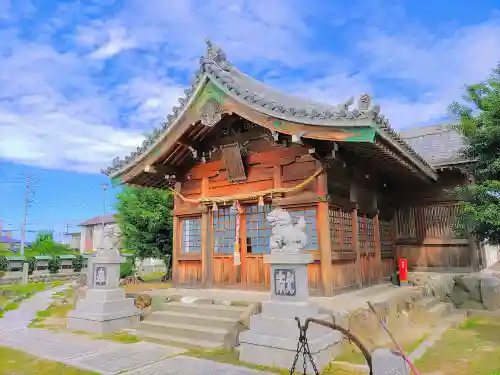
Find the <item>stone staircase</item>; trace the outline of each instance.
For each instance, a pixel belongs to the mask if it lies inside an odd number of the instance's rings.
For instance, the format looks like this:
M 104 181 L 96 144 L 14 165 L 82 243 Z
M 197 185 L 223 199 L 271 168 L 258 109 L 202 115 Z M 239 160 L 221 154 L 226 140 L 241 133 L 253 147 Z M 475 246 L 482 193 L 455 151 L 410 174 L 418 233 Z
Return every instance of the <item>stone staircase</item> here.
M 139 325 L 135 332 L 136 335 L 147 341 L 192 349 L 205 348 L 234 347 L 237 342 L 239 330 L 238 323 L 242 315 L 249 309 L 248 307 L 174 302 L 165 302 L 157 306 L 157 310 L 148 315 Z

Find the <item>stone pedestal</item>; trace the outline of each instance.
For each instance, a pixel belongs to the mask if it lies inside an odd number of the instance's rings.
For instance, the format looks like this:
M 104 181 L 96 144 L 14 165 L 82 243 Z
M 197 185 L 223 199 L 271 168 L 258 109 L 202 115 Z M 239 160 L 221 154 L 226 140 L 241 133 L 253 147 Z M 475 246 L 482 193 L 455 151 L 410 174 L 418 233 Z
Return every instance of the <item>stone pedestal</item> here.
M 296 356 L 297 345 L 300 334 L 295 317 L 299 317 L 303 325 L 306 318 L 316 318 L 331 321 L 331 317 L 320 315 L 317 305 L 309 301 L 308 276 L 308 264 L 312 262 L 312 254 L 277 252 L 265 256 L 264 262 L 270 264 L 271 272 L 271 300 L 262 303 L 262 314 L 250 316 L 250 330 L 240 333 L 240 360 L 246 362 L 262 365 L 290 369 Z M 324 369 L 340 350 L 341 334 L 336 331 L 311 323 L 307 332 L 307 336 L 310 350 L 318 370 Z M 303 368 L 303 356 L 300 356 L 296 366 L 301 372 Z M 308 373 L 313 373 L 312 365 L 307 363 Z
M 124 290 L 119 287 L 120 265 L 124 260 L 117 251 L 110 250 L 98 253 L 90 262 L 88 284 L 89 288 L 84 299 L 78 302 L 76 308 L 68 313 L 68 328 L 72 330 L 80 330 L 102 334 L 136 326 L 139 322 L 140 310 L 135 307 L 133 298 L 126 298 Z

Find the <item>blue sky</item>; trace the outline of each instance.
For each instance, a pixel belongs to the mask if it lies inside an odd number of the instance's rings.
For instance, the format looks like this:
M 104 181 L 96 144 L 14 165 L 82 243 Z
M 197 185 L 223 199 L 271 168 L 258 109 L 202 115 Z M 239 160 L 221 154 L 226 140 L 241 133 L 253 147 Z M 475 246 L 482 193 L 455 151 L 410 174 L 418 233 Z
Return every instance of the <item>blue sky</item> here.
M 197 66 L 199 56 L 204 53 L 204 38 L 208 36 L 226 51 L 229 59 L 242 70 L 286 92 L 333 104 L 344 102 L 350 95 L 371 94 L 396 129 L 445 122 L 447 105 L 460 97 L 463 84 L 483 80 L 500 59 L 500 15 L 498 0 L 385 1 L 367 0 L 115 0 L 56 1 L 46 0 L 0 0 L 0 214 L 4 227 L 18 229 L 22 218 L 23 180 L 26 174 L 32 174 L 36 182 L 29 212 L 28 228 L 33 230 L 51 228 L 60 233 L 66 224 L 74 224 L 103 212 L 101 185 L 107 178 L 99 173 L 116 156 L 124 156 L 141 143 L 143 134 L 157 125 L 169 113 Z M 115 201 L 111 193 L 108 206 Z

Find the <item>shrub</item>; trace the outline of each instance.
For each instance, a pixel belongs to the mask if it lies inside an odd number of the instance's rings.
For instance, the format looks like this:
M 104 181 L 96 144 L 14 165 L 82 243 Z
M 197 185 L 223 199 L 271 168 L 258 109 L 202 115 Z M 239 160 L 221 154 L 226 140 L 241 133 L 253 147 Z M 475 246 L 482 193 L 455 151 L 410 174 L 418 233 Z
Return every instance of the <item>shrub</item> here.
M 8 270 L 8 261 L 6 257 L 4 256 L 0 256 L 0 272 L 2 272 L 6 273 Z
M 57 256 L 48 261 L 48 267 L 49 273 L 53 274 L 58 273 L 61 267 L 61 262 L 59 257 Z
M 34 257 L 30 257 L 27 259 L 28 265 L 28 274 L 31 275 L 32 275 L 35 270 L 37 261 Z
M 84 259 L 82 255 L 80 254 L 79 253 L 72 261 L 72 265 L 74 272 L 81 272 L 82 268 L 83 270 Z
M 129 276 L 133 276 L 134 272 L 134 257 L 127 257 L 125 262 L 120 265 L 120 278 L 124 278 Z

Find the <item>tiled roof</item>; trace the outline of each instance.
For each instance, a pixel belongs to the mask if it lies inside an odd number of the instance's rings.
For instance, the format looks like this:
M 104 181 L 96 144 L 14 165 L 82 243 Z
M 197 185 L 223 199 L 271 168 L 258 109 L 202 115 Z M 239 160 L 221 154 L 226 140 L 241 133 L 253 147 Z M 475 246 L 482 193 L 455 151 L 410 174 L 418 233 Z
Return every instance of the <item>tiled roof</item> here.
M 430 163 L 433 167 L 461 163 L 468 161 L 460 154 L 464 144 L 464 139 L 450 124 L 442 124 L 436 125 L 412 128 L 400 131 L 401 137 L 418 153 Z
M 113 223 L 117 222 L 116 221 L 114 214 L 108 214 L 106 215 L 102 215 L 94 217 L 85 221 L 80 224 L 80 226 L 88 226 L 100 224 L 104 221 L 104 224 Z
M 167 136 L 171 127 L 183 114 L 208 78 L 227 94 L 239 101 L 260 112 L 272 117 L 309 125 L 332 126 L 349 126 L 349 121 L 354 127 L 362 120 L 377 124 L 381 133 L 387 134 L 387 138 L 422 164 L 422 168 L 434 172 L 426 160 L 409 146 L 389 124 L 388 119 L 380 113 L 380 106 L 372 105 L 370 95 L 364 94 L 358 98 L 357 106 L 353 106 L 355 98 L 350 98 L 344 103 L 333 105 L 317 103 L 280 92 L 250 77 L 236 68 L 227 60 L 226 55 L 222 50 L 207 40 L 207 48 L 205 56 L 200 58 L 200 66 L 191 87 L 184 90 L 185 96 L 179 99 L 179 106 L 174 107 L 171 114 L 167 116 L 167 121 L 153 131 L 136 150 L 123 159 L 115 158 L 109 168 L 102 170 L 103 173 L 114 178 L 129 168 L 148 153 Z

